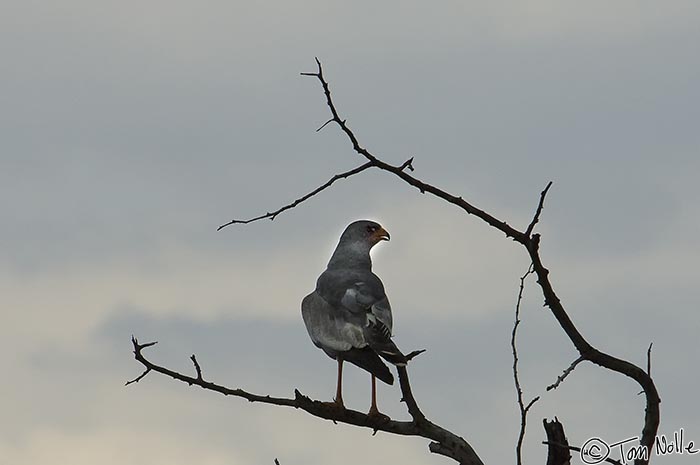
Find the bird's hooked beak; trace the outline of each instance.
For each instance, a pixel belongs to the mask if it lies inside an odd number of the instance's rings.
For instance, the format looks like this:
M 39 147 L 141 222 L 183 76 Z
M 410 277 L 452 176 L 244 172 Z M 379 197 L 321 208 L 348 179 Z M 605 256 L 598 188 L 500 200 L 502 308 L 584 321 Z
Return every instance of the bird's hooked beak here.
M 389 241 L 390 239 L 390 234 L 382 227 L 381 227 L 372 235 L 375 241 L 378 242 L 384 240 Z

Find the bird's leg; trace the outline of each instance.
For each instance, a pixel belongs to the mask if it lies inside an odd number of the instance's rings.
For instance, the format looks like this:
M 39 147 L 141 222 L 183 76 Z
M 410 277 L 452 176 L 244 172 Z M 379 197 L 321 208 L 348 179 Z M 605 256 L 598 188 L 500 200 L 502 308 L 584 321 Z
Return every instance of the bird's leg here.
M 338 365 L 338 370 L 336 395 L 334 400 L 334 404 L 340 408 L 344 408 L 342 396 L 342 367 L 343 361 L 342 357 L 337 359 Z
M 377 408 L 376 395 L 376 376 L 372 375 L 371 380 L 371 406 L 369 411 L 368 416 L 376 418 L 379 420 L 388 420 L 391 418 L 386 415 L 382 414 Z

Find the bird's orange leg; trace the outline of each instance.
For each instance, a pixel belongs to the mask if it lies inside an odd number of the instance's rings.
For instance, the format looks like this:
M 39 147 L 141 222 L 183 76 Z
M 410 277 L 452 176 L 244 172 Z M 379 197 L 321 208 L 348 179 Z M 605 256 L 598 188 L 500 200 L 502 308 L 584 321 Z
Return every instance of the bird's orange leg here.
M 371 406 L 369 411 L 368 416 L 376 418 L 380 420 L 386 420 L 391 419 L 386 415 L 382 414 L 377 408 L 376 395 L 376 377 L 372 374 L 371 381 Z
M 342 357 L 337 359 L 338 365 L 338 370 L 336 395 L 334 401 L 335 405 L 340 408 L 344 408 L 344 405 L 342 397 L 342 369 L 343 361 Z

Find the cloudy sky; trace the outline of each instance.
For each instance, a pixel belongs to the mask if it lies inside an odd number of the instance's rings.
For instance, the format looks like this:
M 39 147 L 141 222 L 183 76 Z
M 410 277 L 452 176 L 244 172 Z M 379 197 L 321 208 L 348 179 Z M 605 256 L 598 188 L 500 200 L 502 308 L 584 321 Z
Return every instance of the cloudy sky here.
M 315 70 L 314 55 L 322 58 L 338 107 L 367 149 L 395 164 L 415 155 L 415 174 L 523 229 L 546 182 L 554 181 L 539 228 L 543 236 L 542 254 L 558 292 L 578 328 L 600 349 L 645 366 L 648 343 L 654 342 L 652 371 L 663 400 L 661 434 L 684 428 L 686 437 L 700 443 L 698 304 L 700 129 L 700 4 L 695 1 L 572 1 L 320 2 L 4 0 L 0 9 L 0 278 L 2 377 L 0 384 L 0 461 L 1 465 L 272 464 L 275 456 L 285 465 L 405 463 L 411 465 L 448 463 L 427 451 L 427 440 L 395 437 L 322 421 L 297 411 L 249 403 L 192 388 L 154 374 L 125 389 L 124 382 L 142 371 L 131 355 L 130 336 L 159 341 L 147 354 L 174 369 L 191 372 L 188 356 L 196 352 L 208 379 L 264 394 L 290 396 L 295 388 L 319 400 L 332 398 L 335 365 L 307 339 L 298 304 L 311 291 L 346 223 L 363 217 L 379 220 L 393 236 L 374 253 L 375 271 L 382 277 L 394 307 L 396 341 L 402 348 L 429 350 L 411 365 L 415 393 L 426 415 L 468 439 L 486 463 L 513 463 L 518 424 L 509 343 L 518 278 L 529 266 L 523 250 L 486 225 L 377 171 L 355 177 L 275 220 L 217 230 L 220 223 L 269 211 L 362 161 L 335 127 L 313 131 L 329 117 L 318 82 L 298 73 Z M 527 396 L 544 396 L 533 409 L 524 451 L 528 463 L 544 463 L 542 418 L 560 417 L 573 445 L 597 435 L 613 443 L 640 434 L 644 402 L 632 380 L 582 364 L 555 393 L 543 391 L 576 356 L 531 280 L 526 287 L 520 336 L 522 382 Z M 360 411 L 369 407 L 369 376 L 357 369 L 346 369 L 346 404 Z M 380 387 L 380 407 L 395 418 L 406 418 L 397 387 Z M 663 458 L 671 465 L 695 464 L 696 455 Z

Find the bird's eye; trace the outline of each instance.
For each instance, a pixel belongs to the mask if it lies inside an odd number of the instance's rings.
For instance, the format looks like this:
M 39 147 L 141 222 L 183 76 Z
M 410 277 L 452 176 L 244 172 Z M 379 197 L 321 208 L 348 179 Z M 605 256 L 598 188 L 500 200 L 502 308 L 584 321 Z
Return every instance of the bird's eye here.
M 371 233 L 372 233 L 378 230 L 377 226 L 373 225 L 369 225 L 368 227 L 367 225 L 367 231 Z

